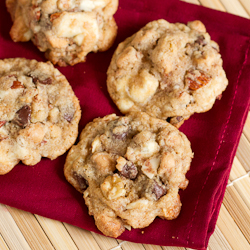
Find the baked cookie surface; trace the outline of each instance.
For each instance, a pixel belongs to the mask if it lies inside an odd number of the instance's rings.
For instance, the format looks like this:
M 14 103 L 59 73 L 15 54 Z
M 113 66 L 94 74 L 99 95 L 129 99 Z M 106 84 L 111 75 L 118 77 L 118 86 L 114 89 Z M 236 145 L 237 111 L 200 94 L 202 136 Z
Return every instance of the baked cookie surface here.
M 119 45 L 114 54 L 107 73 L 108 77 L 107 82 L 109 94 L 122 113 L 127 113 L 133 110 L 137 110 L 145 112 L 152 116 L 163 119 L 168 119 L 170 123 L 178 127 L 195 112 L 204 112 L 212 108 L 216 98 L 220 98 L 228 83 L 225 73 L 222 67 L 222 61 L 218 44 L 210 39 L 205 27 L 200 21 L 196 21 L 190 22 L 186 25 L 179 23 L 173 24 L 161 19 L 149 23 L 135 34 L 127 39 Z
M 78 132 L 78 125 L 81 114 L 79 102 L 67 80 L 50 62 L 46 63 L 20 58 L 10 59 L 0 60 L 0 150 L 1 154 L 0 161 L 0 174 L 6 174 L 20 161 L 27 165 L 35 165 L 44 157 L 54 159 L 63 154 L 70 148 L 77 138 Z
M 32 40 L 39 50 L 45 53 L 46 58 L 50 60 L 53 64 L 57 64 L 61 66 L 72 65 L 80 62 L 84 62 L 86 55 L 90 52 L 105 51 L 113 44 L 117 31 L 117 27 L 113 16 L 118 7 L 118 0 L 31 0 L 6 0 L 6 6 L 11 15 L 13 21 L 13 25 L 10 32 L 11 37 L 15 42 Z
M 178 193 L 179 189 L 185 189 L 188 184 L 185 174 L 189 169 L 193 154 L 187 137 L 173 126 L 165 121 L 151 117 L 142 112 L 132 112 L 124 117 L 119 117 L 114 114 L 95 119 L 84 128 L 81 134 L 79 143 L 70 149 L 64 168 L 65 177 L 78 191 L 82 192 L 90 215 L 93 215 L 98 229 L 106 236 L 117 237 L 123 233 L 126 228 L 143 228 L 152 223 L 157 215 L 161 218 L 170 220 L 177 217 L 181 208 L 181 201 Z

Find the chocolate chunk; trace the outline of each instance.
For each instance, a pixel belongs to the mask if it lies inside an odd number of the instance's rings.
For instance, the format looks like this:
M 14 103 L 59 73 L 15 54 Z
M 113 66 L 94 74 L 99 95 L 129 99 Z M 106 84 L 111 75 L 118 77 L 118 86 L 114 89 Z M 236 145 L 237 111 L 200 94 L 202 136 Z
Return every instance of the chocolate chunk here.
M 182 125 L 184 122 L 184 118 L 181 116 L 175 116 L 177 117 L 172 117 L 169 122 L 171 123 L 169 124 L 171 124 L 178 127 Z
M 74 114 L 72 113 L 65 113 L 64 115 L 64 119 L 68 121 L 69 122 L 71 122 L 74 116 Z
M 0 128 L 5 125 L 6 121 L 0 121 Z
M 138 173 L 137 167 L 132 163 L 133 164 L 125 164 L 124 167 L 123 167 L 121 172 L 120 172 L 122 176 L 126 177 L 124 178 L 133 179 L 131 180 L 135 179 Z
M 128 133 L 126 132 L 119 134 L 114 134 L 112 135 L 116 138 L 114 139 L 122 140 L 126 138 Z
M 21 82 L 17 81 L 13 81 L 13 86 L 12 84 L 11 89 L 13 89 L 24 88 L 24 87 Z
M 19 126 L 24 128 L 25 127 L 29 124 L 31 117 L 31 110 L 30 106 L 26 105 L 27 106 L 23 106 L 21 109 L 16 112 L 16 115 L 14 119 L 13 118 L 13 122 Z
M 43 80 L 38 78 L 39 77 L 32 77 L 35 84 L 36 83 L 37 84 L 38 83 L 46 85 L 48 85 L 52 84 L 52 79 L 51 78 L 47 78 Z
M 77 182 L 78 184 L 80 189 L 82 192 L 86 190 L 88 186 L 88 181 L 84 179 L 84 177 L 80 175 L 75 172 L 73 173 L 73 177 Z
M 168 192 L 166 192 L 166 188 L 164 188 L 164 187 L 160 185 L 155 181 L 153 185 L 152 191 L 155 195 L 157 200 Z
M 202 35 L 197 37 L 199 38 L 194 42 L 200 45 L 205 46 L 207 43 L 204 36 Z

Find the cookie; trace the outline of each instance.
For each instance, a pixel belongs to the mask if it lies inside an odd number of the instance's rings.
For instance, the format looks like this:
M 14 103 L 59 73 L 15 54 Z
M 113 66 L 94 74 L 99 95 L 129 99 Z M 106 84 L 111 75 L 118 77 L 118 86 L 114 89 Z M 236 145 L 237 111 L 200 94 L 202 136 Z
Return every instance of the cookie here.
M 93 215 L 98 229 L 106 236 L 117 237 L 123 233 L 125 229 L 138 228 L 143 228 L 152 223 L 157 216 L 163 219 L 171 220 L 177 217 L 181 208 L 181 203 L 178 191 L 187 187 L 188 181 L 185 176 L 189 168 L 193 155 L 188 138 L 176 128 L 164 120 L 154 118 L 142 112 L 131 112 L 128 116 L 120 117 L 114 114 L 99 118 L 86 125 L 81 134 L 79 143 L 71 148 L 68 154 L 64 168 L 65 177 L 78 191 L 82 193 L 90 215 Z
M 35 165 L 44 157 L 54 159 L 63 154 L 70 148 L 77 138 L 78 132 L 78 125 L 81 114 L 79 102 L 67 80 L 50 62 L 46 63 L 20 58 L 10 59 L 0 60 L 0 150 L 1 154 L 0 161 L 0 174 L 6 174 L 20 161 L 27 165 Z
M 222 61 L 218 44 L 210 39 L 205 27 L 200 21 L 194 21 L 190 22 L 186 25 L 180 23 L 172 24 L 164 20 L 158 20 L 149 23 L 135 34 L 127 39 L 119 45 L 114 54 L 107 73 L 108 75 L 107 83 L 109 94 L 122 113 L 126 114 L 132 110 L 145 112 L 152 116 L 162 119 L 167 119 L 172 124 L 178 127 L 193 114 L 207 111 L 211 109 L 216 99 L 221 97 L 222 92 L 226 89 L 228 82 L 224 71 L 222 67 Z
M 11 15 L 13 21 L 13 25 L 10 32 L 11 37 L 15 42 L 32 40 L 39 50 L 45 53 L 46 58 L 54 64 L 61 66 L 72 65 L 85 61 L 86 55 L 90 52 L 105 51 L 113 44 L 117 31 L 116 23 L 113 16 L 118 7 L 118 0 L 54 0 L 50 1 L 44 0 L 6 0 L 6 6 Z

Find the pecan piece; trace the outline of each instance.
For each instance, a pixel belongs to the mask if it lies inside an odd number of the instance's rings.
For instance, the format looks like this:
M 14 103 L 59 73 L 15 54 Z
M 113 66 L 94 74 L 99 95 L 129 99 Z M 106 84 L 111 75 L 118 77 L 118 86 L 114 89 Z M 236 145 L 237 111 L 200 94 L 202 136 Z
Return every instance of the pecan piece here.
M 19 110 L 16 112 L 16 115 L 14 119 L 13 118 L 13 123 L 17 124 L 19 126 L 24 128 L 25 127 L 29 124 L 31 117 L 31 107 L 27 105 L 25 106 L 24 106 Z
M 12 84 L 11 89 L 13 89 L 24 88 L 24 87 L 21 82 L 17 81 L 13 81 L 13 86 Z
M 33 13 L 34 19 L 37 21 L 39 21 L 41 16 L 41 12 L 38 6 L 37 5 L 33 5 L 31 8 L 31 9 Z
M 0 121 L 0 128 L 5 125 L 6 121 Z
M 185 76 L 185 83 L 189 88 L 189 89 L 194 91 L 197 90 L 202 87 L 209 83 L 211 79 L 211 77 L 207 75 L 207 74 L 202 71 L 198 70 L 189 70 Z
M 222 94 L 218 95 L 216 98 L 217 100 L 221 100 L 222 96 Z
M 59 17 L 60 17 L 61 13 L 54 13 L 50 15 L 50 21 L 52 22 Z
M 80 175 L 75 172 L 73 172 L 73 177 L 77 182 L 79 186 L 79 188 L 82 192 L 86 190 L 88 186 L 88 182 L 85 178 L 84 180 L 84 177 Z

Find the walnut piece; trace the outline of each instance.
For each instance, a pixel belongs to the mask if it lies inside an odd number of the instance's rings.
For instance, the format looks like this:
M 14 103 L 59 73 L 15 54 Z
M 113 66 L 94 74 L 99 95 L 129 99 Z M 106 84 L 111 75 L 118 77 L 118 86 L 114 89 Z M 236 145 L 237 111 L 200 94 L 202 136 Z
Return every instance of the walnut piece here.
M 124 187 L 124 184 L 118 174 L 113 174 L 115 175 L 106 177 L 104 181 L 101 185 L 101 189 L 103 194 L 107 199 L 112 200 L 120 197 L 124 197 L 126 193 L 126 191 Z
M 160 158 L 158 157 L 152 157 L 148 159 L 143 163 L 142 167 L 142 171 L 147 177 L 151 179 L 156 175 L 157 175 L 157 170 L 160 164 Z

